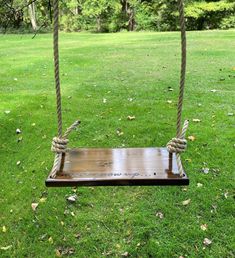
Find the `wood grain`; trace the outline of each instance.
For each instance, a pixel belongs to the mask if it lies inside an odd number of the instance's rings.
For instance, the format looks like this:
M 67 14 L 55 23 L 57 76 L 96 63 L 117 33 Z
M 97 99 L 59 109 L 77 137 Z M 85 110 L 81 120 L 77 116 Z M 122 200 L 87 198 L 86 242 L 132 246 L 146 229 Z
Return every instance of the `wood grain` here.
M 110 185 L 188 185 L 189 181 L 185 173 L 183 177 L 179 176 L 175 155 L 172 158 L 172 168 L 169 172 L 169 155 L 166 148 L 116 148 L 112 149 L 104 148 L 82 148 L 80 149 L 72 149 L 62 157 L 60 169 L 55 178 L 51 178 L 50 175 L 46 181 L 46 186 L 72 186 L 81 185 L 83 186 Z

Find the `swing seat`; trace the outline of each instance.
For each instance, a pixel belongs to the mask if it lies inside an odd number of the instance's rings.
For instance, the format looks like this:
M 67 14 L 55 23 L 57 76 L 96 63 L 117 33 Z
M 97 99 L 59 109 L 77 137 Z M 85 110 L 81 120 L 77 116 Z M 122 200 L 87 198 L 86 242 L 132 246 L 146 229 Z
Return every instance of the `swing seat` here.
M 54 178 L 52 178 L 50 173 L 46 181 L 46 186 L 50 187 L 65 186 L 100 186 L 149 185 L 189 185 L 189 180 L 184 172 L 183 176 L 179 176 L 176 160 L 176 156 L 172 155 L 172 160 L 170 160 L 169 154 L 166 148 L 115 148 L 111 149 L 107 148 L 81 148 L 77 149 L 70 149 L 67 153 L 62 155 L 60 161 L 59 170 Z

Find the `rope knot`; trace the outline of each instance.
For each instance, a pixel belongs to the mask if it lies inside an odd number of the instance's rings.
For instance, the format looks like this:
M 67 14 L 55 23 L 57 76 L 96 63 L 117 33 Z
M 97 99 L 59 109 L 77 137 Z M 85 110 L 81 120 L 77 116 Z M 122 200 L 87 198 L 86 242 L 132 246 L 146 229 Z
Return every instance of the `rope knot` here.
M 184 123 L 181 133 L 176 137 L 171 139 L 167 144 L 167 148 L 170 153 L 181 153 L 185 151 L 187 147 L 187 140 L 185 138 L 186 133 L 188 126 L 189 121 L 187 119 Z
M 67 128 L 67 129 L 62 137 L 54 137 L 52 141 L 52 143 L 51 150 L 56 153 L 58 154 L 62 153 L 66 153 L 67 149 L 67 145 L 69 142 L 69 140 L 67 138 L 71 131 L 75 130 L 76 128 L 80 123 L 80 121 L 75 121 L 71 126 Z
M 51 150 L 56 153 L 65 153 L 67 148 L 67 143 L 68 145 L 69 140 L 65 138 L 54 137 L 52 141 L 52 143 Z
M 187 147 L 187 140 L 183 138 L 172 138 L 167 144 L 167 148 L 170 153 L 180 153 L 185 151 Z

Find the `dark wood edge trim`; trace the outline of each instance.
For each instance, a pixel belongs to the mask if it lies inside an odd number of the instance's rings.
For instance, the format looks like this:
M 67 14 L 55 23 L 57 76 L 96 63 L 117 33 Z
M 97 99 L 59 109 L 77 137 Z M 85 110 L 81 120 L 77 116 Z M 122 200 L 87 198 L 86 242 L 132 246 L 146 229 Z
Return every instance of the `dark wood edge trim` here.
M 98 180 L 94 181 L 90 180 L 88 181 L 84 181 L 73 179 L 53 179 L 48 177 L 45 183 L 47 187 L 59 187 L 80 186 L 168 186 L 173 185 L 177 186 L 184 185 L 189 185 L 189 179 L 185 176 L 184 178 L 162 179 L 144 179 L 146 180 L 141 179 L 129 180 L 130 179 L 124 180 Z

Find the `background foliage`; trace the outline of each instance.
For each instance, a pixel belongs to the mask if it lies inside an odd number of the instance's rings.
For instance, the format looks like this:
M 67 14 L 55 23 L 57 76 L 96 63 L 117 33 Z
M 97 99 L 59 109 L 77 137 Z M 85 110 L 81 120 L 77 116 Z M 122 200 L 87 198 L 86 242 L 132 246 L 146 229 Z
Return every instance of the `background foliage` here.
M 61 18 L 60 22 L 61 30 L 68 31 L 82 31 L 86 30 L 98 32 L 115 32 L 124 30 L 131 31 L 150 30 L 161 31 L 178 30 L 178 24 L 177 0 L 65 0 L 60 0 L 60 12 Z M 31 0 L 0 0 L 0 27 L 4 32 L 8 29 L 21 30 L 50 30 L 51 26 L 51 5 L 52 0 Z M 235 0 L 185 0 L 185 11 L 188 30 L 223 29 L 235 28 Z

